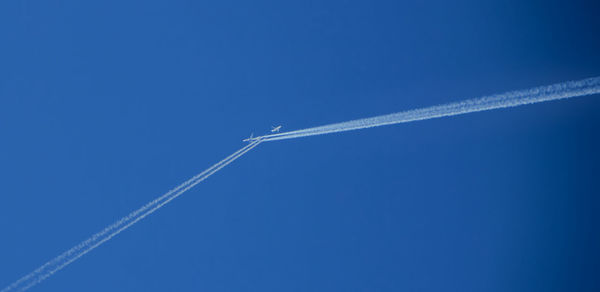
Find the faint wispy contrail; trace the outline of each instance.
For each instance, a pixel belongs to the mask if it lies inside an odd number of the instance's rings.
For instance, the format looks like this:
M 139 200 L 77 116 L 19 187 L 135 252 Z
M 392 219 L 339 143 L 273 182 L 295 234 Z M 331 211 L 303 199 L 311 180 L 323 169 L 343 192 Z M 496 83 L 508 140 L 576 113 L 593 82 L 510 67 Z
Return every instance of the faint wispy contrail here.
M 379 116 L 326 125 L 310 128 L 274 134 L 266 135 L 255 138 L 267 141 L 289 139 L 340 132 L 408 122 L 469 113 L 494 109 L 504 108 L 561 99 L 600 93 L 600 77 L 596 77 L 577 81 L 572 81 L 545 86 L 537 87 L 531 89 L 515 91 L 452 103 L 412 110 Z
M 188 180 L 161 196 L 138 209 L 114 223 L 72 248 L 51 260 L 30 273 L 1 290 L 0 292 L 17 291 L 24 291 L 39 283 L 53 274 L 110 239 L 126 229 L 157 210 L 224 167 L 255 147 L 263 141 L 255 140 L 247 145 L 209 168 Z

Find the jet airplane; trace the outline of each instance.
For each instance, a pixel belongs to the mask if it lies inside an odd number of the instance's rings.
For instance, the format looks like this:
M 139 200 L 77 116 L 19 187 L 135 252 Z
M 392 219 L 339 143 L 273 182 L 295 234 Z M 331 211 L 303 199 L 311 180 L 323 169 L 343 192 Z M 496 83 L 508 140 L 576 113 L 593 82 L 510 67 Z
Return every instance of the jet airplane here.
M 282 126 L 283 125 L 278 125 L 280 126 L 272 127 L 271 132 L 274 133 L 275 133 L 279 132 Z
M 251 142 L 257 139 L 254 137 L 253 138 L 253 133 L 250 134 L 252 135 L 248 136 L 250 137 L 243 140 L 245 142 Z

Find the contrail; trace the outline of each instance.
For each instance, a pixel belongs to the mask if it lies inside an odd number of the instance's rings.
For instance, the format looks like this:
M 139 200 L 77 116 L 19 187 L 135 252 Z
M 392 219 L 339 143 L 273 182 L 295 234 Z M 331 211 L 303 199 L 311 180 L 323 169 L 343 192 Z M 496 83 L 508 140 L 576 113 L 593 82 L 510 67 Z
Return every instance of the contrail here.
M 121 232 L 157 210 L 207 178 L 246 153 L 263 141 L 258 138 L 247 145 L 209 168 L 188 180 L 163 195 L 141 207 L 72 248 L 51 260 L 32 272 L 3 289 L 0 292 L 17 291 L 25 291 L 49 277 L 53 274 L 79 258 L 112 238 Z
M 270 141 L 288 139 L 348 131 L 415 121 L 450 116 L 495 109 L 511 107 L 542 102 L 600 93 L 600 77 L 595 77 L 578 81 L 572 81 L 505 93 L 441 105 L 412 110 L 390 114 L 321 126 L 299 130 L 261 136 L 253 139 L 255 140 Z
M 510 107 L 600 93 L 600 77 L 596 77 L 577 81 L 572 81 L 484 97 L 446 104 L 356 120 L 287 132 L 262 136 L 248 139 L 251 143 L 214 165 L 161 196 L 129 214 L 96 234 L 41 266 L 37 269 L 1 290 L 0 292 L 7 292 L 15 290 L 24 291 L 39 283 L 61 269 L 102 244 L 145 217 L 149 215 L 246 153 L 264 141 L 269 141 L 289 139 L 347 131 L 367 128 L 408 122 L 489 110 Z

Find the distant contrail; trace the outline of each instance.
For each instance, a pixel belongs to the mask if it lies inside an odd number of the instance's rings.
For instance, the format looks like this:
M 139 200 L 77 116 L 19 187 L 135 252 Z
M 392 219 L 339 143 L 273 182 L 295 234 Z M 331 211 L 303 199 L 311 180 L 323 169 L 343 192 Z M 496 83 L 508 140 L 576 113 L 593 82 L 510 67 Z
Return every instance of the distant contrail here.
M 577 81 L 572 81 L 484 97 L 436 106 L 362 119 L 293 131 L 262 136 L 248 139 L 251 143 L 214 165 L 163 195 L 131 213 L 33 271 L 0 291 L 7 292 L 15 290 L 24 291 L 39 283 L 53 274 L 152 213 L 171 201 L 249 151 L 262 142 L 287 139 L 326 134 L 367 128 L 449 116 L 494 109 L 503 108 L 600 93 L 600 77 L 596 77 Z
M 522 105 L 600 93 L 600 77 L 596 77 L 577 81 L 572 81 L 529 89 L 516 91 L 457 102 L 379 116 L 332 124 L 316 127 L 274 134 L 266 135 L 254 138 L 256 140 L 270 141 L 288 139 L 347 131 L 408 122 L 469 113 L 494 109 L 513 107 Z
M 221 169 L 255 147 L 263 141 L 259 139 L 250 143 L 221 161 L 183 183 L 165 194 L 150 202 L 126 216 L 72 248 L 41 266 L 37 269 L 3 289 L 0 292 L 17 291 L 24 291 L 39 283 L 53 274 L 79 258 L 102 244 L 145 217 L 149 215 Z

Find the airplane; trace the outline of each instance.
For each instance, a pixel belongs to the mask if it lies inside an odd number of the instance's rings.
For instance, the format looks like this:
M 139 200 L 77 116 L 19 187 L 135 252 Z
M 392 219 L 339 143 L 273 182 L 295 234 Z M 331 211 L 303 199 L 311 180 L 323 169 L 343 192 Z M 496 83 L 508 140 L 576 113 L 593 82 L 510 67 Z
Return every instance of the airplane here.
M 253 133 L 251 133 L 250 137 L 246 139 L 242 140 L 245 142 L 251 142 L 257 139 L 254 137 L 253 138 Z
M 274 127 L 272 126 L 271 132 L 274 133 L 279 132 L 282 126 L 283 125 L 281 125 Z

